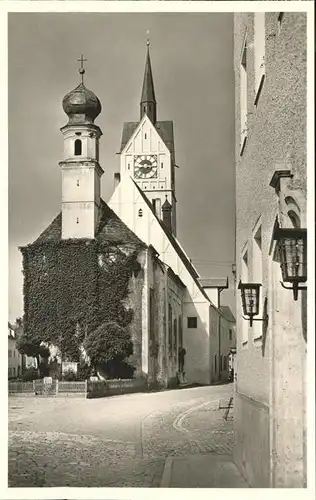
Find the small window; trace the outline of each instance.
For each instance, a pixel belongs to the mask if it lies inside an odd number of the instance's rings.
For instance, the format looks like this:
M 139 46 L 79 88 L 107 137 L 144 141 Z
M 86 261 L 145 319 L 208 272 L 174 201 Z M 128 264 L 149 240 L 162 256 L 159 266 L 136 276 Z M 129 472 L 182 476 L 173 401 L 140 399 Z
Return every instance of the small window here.
M 216 373 L 217 369 L 217 355 L 215 355 L 214 360 L 214 370 Z
M 232 340 L 232 331 L 233 330 L 229 329 L 229 340 Z
M 161 164 L 161 169 L 163 169 L 163 165 L 164 166 L 162 161 Z
M 130 170 L 130 164 L 128 164 L 128 170 Z
M 75 156 L 80 156 L 82 153 L 82 143 L 80 139 L 76 139 L 74 145 L 75 148 L 74 151 Z
M 75 132 L 76 137 L 77 136 L 81 136 L 81 132 Z
M 142 209 L 139 209 L 138 213 L 138 217 L 142 217 L 143 216 L 143 212 Z
M 188 323 L 188 328 L 197 328 L 197 317 L 188 317 L 187 320 L 188 320 L 187 325 Z
M 79 224 L 79 218 L 77 216 L 76 223 Z
M 161 189 L 163 189 L 163 185 L 161 185 Z
M 17 368 L 13 367 L 13 374 L 14 378 L 16 374 L 16 369 Z
M 144 137 L 146 138 L 144 139 L 147 139 L 147 135 L 146 132 Z
M 8 356 L 11 357 L 12 357 L 12 350 L 9 350 L 8 352 Z
M 79 188 L 79 184 L 80 184 L 78 179 L 77 181 L 77 185 Z

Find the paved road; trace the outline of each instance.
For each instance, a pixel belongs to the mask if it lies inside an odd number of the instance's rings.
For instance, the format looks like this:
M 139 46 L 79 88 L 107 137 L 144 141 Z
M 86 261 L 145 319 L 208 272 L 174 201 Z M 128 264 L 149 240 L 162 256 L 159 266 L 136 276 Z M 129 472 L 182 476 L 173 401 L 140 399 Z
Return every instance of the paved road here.
M 232 385 L 225 385 L 120 396 L 91 400 L 70 398 L 9 397 L 9 487 L 64 487 L 159 487 L 167 458 L 211 452 L 226 455 L 232 453 L 233 437 L 232 422 L 223 420 L 224 410 L 218 410 L 220 399 L 228 400 L 232 392 Z

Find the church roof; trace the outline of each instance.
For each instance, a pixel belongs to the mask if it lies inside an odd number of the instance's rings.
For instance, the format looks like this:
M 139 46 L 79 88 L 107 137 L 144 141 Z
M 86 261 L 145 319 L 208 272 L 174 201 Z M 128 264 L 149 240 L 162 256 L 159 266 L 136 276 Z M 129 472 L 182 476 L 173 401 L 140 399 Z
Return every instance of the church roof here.
M 172 154 L 174 153 L 174 144 L 173 121 L 157 121 L 154 126 L 164 143 Z M 122 138 L 121 143 L 121 150 L 122 152 L 131 137 L 135 131 L 140 122 L 125 122 L 123 126 Z
M 127 243 L 134 244 L 140 246 L 147 247 L 124 223 L 106 203 L 101 199 L 96 236 L 96 240 L 101 242 L 118 243 L 126 244 Z M 41 244 L 53 241 L 57 241 L 61 240 L 62 230 L 62 215 L 60 212 L 49 226 L 43 231 L 33 244 Z
M 147 51 L 145 69 L 143 83 L 141 99 L 141 104 L 148 102 L 156 103 L 154 88 L 152 72 L 151 65 L 149 49 L 149 45 L 147 45 Z

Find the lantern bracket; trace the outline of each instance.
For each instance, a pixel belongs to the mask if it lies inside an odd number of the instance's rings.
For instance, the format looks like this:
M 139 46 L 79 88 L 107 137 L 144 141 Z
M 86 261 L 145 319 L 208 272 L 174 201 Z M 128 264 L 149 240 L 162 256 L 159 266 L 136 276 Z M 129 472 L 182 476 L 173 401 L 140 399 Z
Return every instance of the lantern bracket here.
M 293 285 L 293 287 L 284 285 L 284 284 L 281 280 L 280 283 L 284 289 L 293 290 L 293 297 L 295 301 L 298 299 L 298 291 L 301 290 L 307 290 L 307 286 L 303 286 L 299 287 L 298 284 L 299 283 L 294 282 Z
M 264 326 L 267 326 L 269 318 L 268 314 L 264 314 L 262 318 L 255 318 L 252 316 L 248 317 L 248 318 L 243 316 L 241 317 L 245 320 L 250 321 L 250 327 L 252 327 L 252 322 L 255 321 L 262 321 L 264 324 Z

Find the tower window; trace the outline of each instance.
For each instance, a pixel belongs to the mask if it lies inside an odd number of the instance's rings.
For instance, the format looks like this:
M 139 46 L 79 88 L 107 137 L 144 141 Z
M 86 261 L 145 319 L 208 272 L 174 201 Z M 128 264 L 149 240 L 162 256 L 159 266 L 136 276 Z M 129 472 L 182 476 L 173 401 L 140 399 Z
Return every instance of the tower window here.
M 75 132 L 75 135 L 80 136 L 81 136 L 81 132 Z
M 147 139 L 147 134 L 145 132 L 145 139 Z
M 161 169 L 163 169 L 163 162 L 161 162 Z
M 143 212 L 142 209 L 139 209 L 138 214 L 139 217 L 142 217 L 143 216 Z
M 74 145 L 74 152 L 75 156 L 78 156 L 82 154 L 82 141 L 80 139 L 76 139 Z
M 77 216 L 76 223 L 79 224 L 79 218 Z
M 128 170 L 130 170 L 130 164 L 128 164 Z
M 77 186 L 79 186 L 80 182 L 79 184 L 79 180 L 77 180 Z

